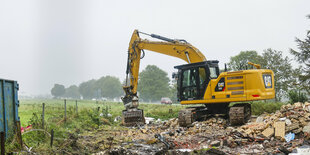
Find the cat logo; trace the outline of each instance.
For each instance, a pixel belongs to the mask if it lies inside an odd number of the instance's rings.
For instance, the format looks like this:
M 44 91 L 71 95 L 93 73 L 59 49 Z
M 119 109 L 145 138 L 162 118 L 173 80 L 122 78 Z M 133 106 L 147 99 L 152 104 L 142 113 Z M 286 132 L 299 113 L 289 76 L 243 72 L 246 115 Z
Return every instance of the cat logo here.
M 218 85 L 218 89 L 221 90 L 222 90 L 225 84 L 224 82 L 219 82 Z
M 272 88 L 272 80 L 271 75 L 267 74 L 265 75 L 263 75 L 264 85 L 265 83 L 265 88 Z

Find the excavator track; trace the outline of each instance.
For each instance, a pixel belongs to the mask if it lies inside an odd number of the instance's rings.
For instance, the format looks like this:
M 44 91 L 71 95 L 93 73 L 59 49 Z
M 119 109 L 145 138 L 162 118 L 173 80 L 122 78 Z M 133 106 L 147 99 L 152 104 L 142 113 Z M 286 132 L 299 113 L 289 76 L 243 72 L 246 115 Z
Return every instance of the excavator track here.
M 233 106 L 229 108 L 228 105 L 230 104 L 218 104 L 208 105 L 205 107 L 191 107 L 184 109 L 180 110 L 178 118 L 179 125 L 183 127 L 187 127 L 192 126 L 192 123 L 196 121 L 203 121 L 207 118 L 211 116 L 213 116 L 217 114 L 223 114 L 227 116 L 228 114 L 228 120 L 231 126 L 232 125 L 240 125 L 244 124 L 250 119 L 251 115 L 251 105 L 248 103 L 239 103 L 241 104 L 236 104 Z
M 193 114 L 193 113 L 195 110 L 195 108 L 185 108 L 187 109 L 183 109 L 179 111 L 178 120 L 180 126 L 186 127 L 191 126 L 194 121 Z
M 240 125 L 244 124 L 250 119 L 251 115 L 251 105 L 248 103 L 243 103 L 241 104 L 235 104 L 234 106 L 230 107 L 229 114 L 229 119 L 230 125 Z
M 196 121 L 202 121 L 206 120 L 207 116 L 209 115 L 208 110 L 208 108 L 203 106 L 198 106 L 200 107 L 189 107 L 185 109 L 180 110 L 179 113 L 178 118 L 178 122 L 180 126 L 187 127 L 192 126 L 192 123 Z

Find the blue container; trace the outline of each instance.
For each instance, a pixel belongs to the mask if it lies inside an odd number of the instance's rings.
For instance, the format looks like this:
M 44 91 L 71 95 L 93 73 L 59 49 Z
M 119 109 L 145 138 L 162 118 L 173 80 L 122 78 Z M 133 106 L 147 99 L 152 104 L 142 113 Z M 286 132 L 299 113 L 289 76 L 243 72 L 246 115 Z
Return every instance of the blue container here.
M 18 93 L 17 93 L 19 88 L 18 83 L 15 81 L 10 80 L 0 79 L 0 132 L 5 132 L 5 135 L 6 139 L 14 135 L 15 130 L 17 125 L 16 122 L 20 120 L 18 116 L 18 110 L 19 104 L 18 97 Z

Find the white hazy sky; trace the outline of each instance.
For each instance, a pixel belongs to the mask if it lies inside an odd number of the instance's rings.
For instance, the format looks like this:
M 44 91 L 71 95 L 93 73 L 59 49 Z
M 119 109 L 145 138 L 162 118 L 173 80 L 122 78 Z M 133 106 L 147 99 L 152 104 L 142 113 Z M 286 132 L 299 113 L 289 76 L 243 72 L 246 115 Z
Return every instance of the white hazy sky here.
M 185 39 L 200 50 L 209 60 L 216 59 L 220 61 L 220 67 L 223 68 L 223 64 L 228 62 L 230 57 L 236 55 L 243 50 L 255 50 L 262 54 L 263 49 L 271 48 L 282 51 L 289 57 L 289 48 L 296 48 L 295 37 L 304 38 L 306 34 L 306 30 L 310 29 L 310 21 L 306 17 L 310 12 L 310 0 L 219 0 L 215 1 L 199 0 L 194 1 L 176 0 L 158 0 L 154 1 L 120 0 L 111 1 L 105 0 L 13 0 L 0 0 L 0 78 L 17 80 L 20 85 L 20 94 L 48 94 L 54 83 L 64 84 L 67 88 L 70 85 L 107 75 L 118 76 L 122 81 L 125 77 L 128 43 L 134 28 L 144 32 L 158 34 L 167 37 Z M 170 77 L 174 65 L 185 64 L 182 60 L 146 51 L 146 56 L 141 62 L 140 72 L 149 64 L 153 64 L 168 72 Z

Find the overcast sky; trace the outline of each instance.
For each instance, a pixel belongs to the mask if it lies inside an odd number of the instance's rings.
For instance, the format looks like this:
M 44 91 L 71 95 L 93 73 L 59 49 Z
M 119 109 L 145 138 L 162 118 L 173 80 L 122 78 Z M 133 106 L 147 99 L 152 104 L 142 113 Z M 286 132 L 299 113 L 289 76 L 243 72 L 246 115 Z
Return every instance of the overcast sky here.
M 248 50 L 255 50 L 261 54 L 264 49 L 271 48 L 282 51 L 289 57 L 289 48 L 296 48 L 295 37 L 305 38 L 306 30 L 310 28 L 310 21 L 306 17 L 310 12 L 310 0 L 246 0 L 206 1 L 161 0 L 151 1 L 143 0 L 139 1 L 133 0 L 116 1 L 74 0 L 22 0 L 16 1 L 0 0 L 0 78 L 16 80 L 20 83 L 20 93 L 29 95 L 48 94 L 55 83 L 63 84 L 67 87 L 73 84 L 79 84 L 90 79 L 96 79 L 108 75 L 119 77 L 122 81 L 125 77 L 128 44 L 132 33 L 136 29 L 144 32 L 157 34 L 171 38 L 185 39 L 200 50 L 208 60 L 216 59 L 220 61 L 220 67 L 223 68 L 223 64 L 228 62 L 230 57 L 236 55 L 241 51 Z M 146 50 L 146 56 L 141 62 L 140 71 L 150 64 L 158 66 L 170 75 L 174 71 L 173 66 L 186 63 L 181 60 L 151 52 Z

